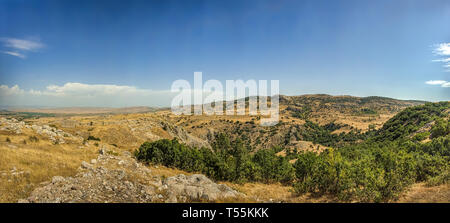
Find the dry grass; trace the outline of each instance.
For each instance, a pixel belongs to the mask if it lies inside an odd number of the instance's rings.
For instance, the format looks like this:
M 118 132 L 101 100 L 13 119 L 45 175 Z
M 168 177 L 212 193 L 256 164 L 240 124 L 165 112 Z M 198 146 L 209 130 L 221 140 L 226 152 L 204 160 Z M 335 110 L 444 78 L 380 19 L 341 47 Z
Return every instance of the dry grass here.
M 89 160 L 96 157 L 97 151 L 97 147 L 80 149 L 77 145 L 54 145 L 42 140 L 36 143 L 29 142 L 25 145 L 20 143 L 22 136 L 8 136 L 11 140 L 11 144 L 2 140 L 0 144 L 0 198 L 0 202 L 16 202 L 20 198 L 24 198 L 28 196 L 30 192 L 42 182 L 50 180 L 54 176 L 69 176 L 74 175 L 82 160 Z M 15 168 L 17 171 L 10 171 Z M 13 174 L 15 172 L 18 174 Z
M 238 184 L 227 182 L 219 182 L 226 185 L 240 192 L 245 194 L 250 197 L 254 198 L 255 200 L 259 199 L 260 200 L 267 200 L 271 199 L 276 200 L 285 200 L 293 198 L 292 187 L 284 186 L 280 184 L 274 184 L 252 183 Z
M 242 184 L 236 184 L 228 182 L 221 182 L 242 193 L 246 194 L 249 197 L 238 201 L 237 202 L 248 202 L 267 201 L 271 200 L 275 202 L 304 203 L 318 203 L 339 202 L 335 197 L 329 196 L 314 197 L 310 194 L 298 195 L 293 192 L 292 187 L 279 184 L 248 183 Z M 428 187 L 423 183 L 416 183 L 395 202 L 402 203 L 450 203 L 450 184 L 439 185 L 439 186 Z M 218 202 L 235 202 L 237 201 L 228 201 L 224 200 Z
M 300 196 L 296 194 L 291 186 L 285 186 L 279 183 L 270 184 L 258 183 L 252 183 L 238 184 L 227 182 L 220 182 L 248 196 L 237 202 L 252 202 L 250 203 L 259 202 L 277 202 L 300 203 L 319 203 L 338 202 L 335 198 L 327 196 L 318 197 L 314 197 L 309 194 L 302 195 Z
M 160 165 L 156 166 L 152 165 L 147 167 L 152 171 L 152 175 L 160 176 L 164 178 L 165 177 L 171 177 L 176 175 L 183 174 L 187 176 L 195 174 L 195 173 L 183 171 L 178 169 L 161 166 Z
M 450 184 L 439 185 L 439 186 L 428 187 L 423 183 L 419 183 L 413 185 L 408 192 L 403 195 L 397 202 L 402 203 L 450 203 Z

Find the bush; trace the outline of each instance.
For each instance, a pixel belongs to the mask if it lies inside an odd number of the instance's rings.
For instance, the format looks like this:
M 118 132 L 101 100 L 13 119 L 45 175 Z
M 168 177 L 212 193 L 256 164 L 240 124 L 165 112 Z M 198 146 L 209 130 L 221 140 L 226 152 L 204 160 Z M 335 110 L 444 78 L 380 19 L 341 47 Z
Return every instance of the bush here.
M 445 136 L 450 134 L 450 125 L 448 120 L 446 121 L 442 119 L 438 119 L 433 126 L 431 130 L 431 134 L 432 138 L 436 138 L 441 136 Z
M 241 140 L 230 141 L 226 136 L 222 135 L 216 145 L 215 152 L 206 148 L 196 149 L 180 143 L 175 139 L 171 140 L 164 139 L 153 142 L 146 142 L 141 145 L 139 149 L 134 152 L 137 159 L 148 163 L 159 164 L 192 172 L 201 172 L 217 180 L 226 180 L 240 183 L 250 181 L 273 182 L 281 182 L 285 183 L 292 182 L 294 178 L 294 170 L 291 164 L 283 157 L 276 156 L 274 150 L 261 150 L 255 153 L 255 155 L 251 155 Z M 225 146 L 220 148 L 218 145 Z
M 35 136 L 29 136 L 29 138 L 28 138 L 30 142 L 37 142 L 40 140 Z
M 91 135 L 89 135 L 87 139 L 88 140 L 100 141 L 100 138 L 97 138 Z
M 317 195 L 329 194 L 335 195 L 342 200 L 357 200 L 367 202 L 377 202 L 386 201 L 397 198 L 400 192 L 415 181 L 416 177 L 416 164 L 413 156 L 403 150 L 395 151 L 388 147 L 384 147 L 360 151 L 359 156 L 350 158 L 346 156 L 339 151 L 330 149 L 319 155 L 308 153 L 301 154 L 295 164 L 296 174 L 298 181 L 294 188 L 299 193 L 303 193 L 310 192 Z

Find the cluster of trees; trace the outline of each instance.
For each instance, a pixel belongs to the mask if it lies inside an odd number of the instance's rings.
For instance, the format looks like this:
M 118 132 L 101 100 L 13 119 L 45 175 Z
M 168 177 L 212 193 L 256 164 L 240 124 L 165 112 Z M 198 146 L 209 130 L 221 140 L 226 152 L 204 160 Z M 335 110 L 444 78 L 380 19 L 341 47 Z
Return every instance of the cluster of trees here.
M 302 193 L 308 192 L 320 194 L 332 194 L 343 200 L 375 201 L 376 202 L 385 201 L 397 198 L 399 194 L 414 182 L 425 182 L 429 185 L 437 185 L 450 181 L 450 136 L 448 115 L 446 111 L 450 108 L 449 102 L 431 103 L 406 109 L 391 119 L 378 131 L 367 134 L 367 139 L 362 142 L 344 146 L 337 149 L 330 149 L 320 154 L 310 153 L 299 154 L 295 166 L 297 180 L 294 187 L 297 192 Z M 431 131 L 416 132 L 431 124 Z M 426 143 L 419 142 L 428 137 L 433 139 Z
M 450 124 L 448 120 L 445 120 L 441 118 L 438 118 L 433 126 L 431 130 L 431 136 L 432 138 L 436 138 L 442 136 L 444 136 L 450 134 Z
M 359 140 L 363 140 L 367 138 L 375 132 L 373 131 L 369 131 L 365 133 L 360 133 L 360 131 L 351 131 L 348 133 L 333 134 L 332 132 L 345 126 L 334 123 L 329 123 L 322 126 L 308 120 L 307 119 L 304 125 L 304 129 L 300 131 L 301 136 L 302 140 L 309 141 L 326 146 L 333 147 L 337 147 L 346 144 L 355 142 Z
M 219 134 L 213 144 L 213 150 L 205 148 L 192 148 L 179 142 L 175 139 L 171 140 L 164 139 L 153 142 L 147 142 L 141 145 L 135 153 L 136 159 L 149 163 L 158 164 L 181 169 L 192 172 L 201 172 L 214 179 L 236 182 L 245 182 L 249 181 L 258 182 L 273 182 L 292 183 L 294 179 L 294 170 L 292 166 L 286 158 L 276 155 L 277 149 L 260 150 L 250 155 L 249 150 L 240 139 L 232 141 L 225 134 Z
M 288 106 L 287 110 L 292 112 L 292 117 L 293 117 L 306 120 L 309 118 L 312 111 L 311 107 L 307 105 L 305 105 L 300 108 Z
M 346 200 L 372 201 L 379 202 L 394 199 L 412 183 L 425 181 L 433 185 L 444 183 L 450 180 L 450 165 L 449 152 L 450 136 L 433 139 L 435 140 L 424 144 L 405 141 L 377 143 L 367 143 L 336 149 L 330 149 L 320 154 L 310 152 L 299 155 L 295 165 L 297 181 L 294 187 L 298 193 L 310 192 L 321 195 L 326 194 L 336 195 L 339 199 Z
M 360 110 L 356 112 L 356 114 L 363 115 L 375 115 L 378 113 L 374 110 L 369 108 L 364 108 L 360 109 Z
M 297 161 L 293 164 L 289 163 L 289 158 L 275 155 L 282 148 L 276 147 L 272 149 L 260 150 L 251 155 L 239 140 L 229 141 L 228 137 L 222 135 L 218 137 L 214 150 L 203 148 L 192 148 L 175 140 L 165 139 L 153 142 L 145 142 L 135 153 L 136 158 L 147 163 L 159 164 L 192 172 L 200 172 L 214 179 L 236 182 L 280 182 L 294 186 L 295 191 L 299 193 L 309 192 L 318 195 L 329 194 L 337 196 L 340 200 L 356 200 L 368 202 L 379 202 L 394 199 L 412 183 L 424 181 L 432 185 L 441 184 L 450 181 L 450 165 L 449 152 L 450 136 L 436 138 L 426 144 L 414 143 L 409 141 L 371 144 L 363 144 L 335 149 L 331 149 L 319 154 L 311 152 L 296 154 Z

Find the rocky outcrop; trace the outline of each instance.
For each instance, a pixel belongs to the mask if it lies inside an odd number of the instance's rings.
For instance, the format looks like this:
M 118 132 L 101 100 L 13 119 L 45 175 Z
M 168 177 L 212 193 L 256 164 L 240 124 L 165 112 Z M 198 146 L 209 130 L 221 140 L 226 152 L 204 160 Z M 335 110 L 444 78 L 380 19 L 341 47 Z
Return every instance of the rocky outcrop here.
M 205 176 L 200 174 L 196 174 L 188 176 L 182 174 L 166 178 L 152 174 L 151 170 L 134 159 L 129 152 L 124 152 L 121 156 L 114 152 L 101 149 L 98 158 L 89 162 L 82 161 L 79 173 L 72 177 L 66 177 L 56 176 L 52 178 L 51 182 L 44 182 L 41 187 L 35 189 L 27 199 L 18 200 L 21 202 L 45 203 L 100 202 L 130 202 L 134 203 L 153 202 L 179 202 L 200 201 L 211 202 L 220 198 L 232 198 L 243 195 L 225 185 L 217 184 L 212 181 Z
M 25 122 L 14 119 L 15 118 L 7 119 L 2 117 L 1 119 L 0 117 L 0 130 L 4 131 L 8 131 L 12 132 L 16 134 L 21 134 L 24 127 L 25 128 L 29 128 L 29 126 L 25 124 Z
M 55 128 L 48 125 L 29 125 L 22 121 L 19 121 L 13 118 L 9 119 L 4 118 L 0 118 L 0 130 L 5 131 L 13 132 L 15 134 L 22 134 L 25 129 L 30 129 L 38 134 L 48 138 L 54 143 L 62 144 L 66 142 L 66 140 L 78 142 L 81 142 L 83 139 L 80 137 L 75 136 L 60 129 Z
M 37 125 L 31 125 L 31 127 L 36 133 L 47 137 L 54 143 L 58 143 L 60 144 L 65 143 L 65 138 L 75 139 L 79 141 L 83 141 L 81 137 L 75 137 L 69 133 L 65 132 L 62 130 L 46 125 L 41 125 L 43 126 Z
M 186 130 L 180 126 L 169 124 L 169 122 L 165 121 L 161 121 L 161 127 L 166 131 L 173 137 L 178 139 L 182 142 L 185 143 L 190 146 L 199 148 L 203 147 L 207 148 L 211 148 L 211 145 L 205 140 L 199 138 L 186 132 Z
M 182 174 L 176 176 L 167 178 L 163 182 L 162 188 L 166 189 L 168 197 L 167 202 L 175 202 L 179 201 L 183 202 L 202 201 L 213 201 L 219 198 L 231 198 L 239 196 L 240 194 L 234 190 L 225 185 L 215 183 L 209 179 L 205 176 L 200 174 L 195 174 L 190 176 L 186 176 Z

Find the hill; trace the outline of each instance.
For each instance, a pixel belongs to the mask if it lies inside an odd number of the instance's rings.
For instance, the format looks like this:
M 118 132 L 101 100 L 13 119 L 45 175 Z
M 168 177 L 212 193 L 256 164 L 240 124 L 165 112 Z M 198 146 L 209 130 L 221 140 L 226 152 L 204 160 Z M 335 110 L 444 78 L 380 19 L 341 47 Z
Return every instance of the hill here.
M 280 95 L 280 121 L 278 125 L 270 127 L 259 126 L 260 115 L 232 116 L 205 115 L 199 116 L 174 115 L 169 112 L 162 113 L 168 122 L 184 128 L 188 133 L 206 141 L 211 141 L 217 133 L 225 133 L 232 138 L 237 136 L 244 140 L 247 145 L 256 149 L 280 146 L 305 150 L 322 150 L 330 146 L 335 146 L 336 138 L 340 133 L 350 141 L 356 141 L 361 138 L 360 134 L 371 130 L 380 128 L 386 121 L 404 108 L 425 103 L 421 101 L 406 101 L 380 97 L 362 97 L 319 95 L 285 96 Z

